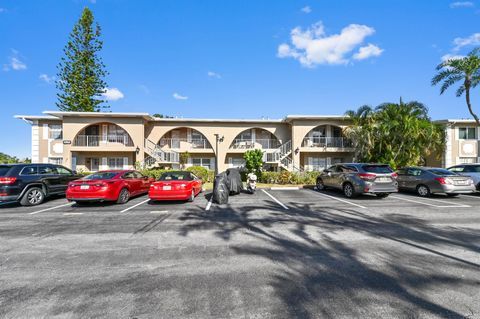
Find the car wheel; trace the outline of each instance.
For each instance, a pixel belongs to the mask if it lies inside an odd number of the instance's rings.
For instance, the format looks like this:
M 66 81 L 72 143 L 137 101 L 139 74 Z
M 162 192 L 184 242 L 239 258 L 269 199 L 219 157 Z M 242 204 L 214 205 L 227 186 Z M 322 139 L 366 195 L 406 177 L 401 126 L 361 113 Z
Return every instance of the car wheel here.
M 389 193 L 377 193 L 376 196 L 380 198 L 385 198 L 389 196 Z
M 33 206 L 41 204 L 45 199 L 45 194 L 41 188 L 35 187 L 31 187 L 33 188 L 28 189 L 21 199 L 19 203 L 23 206 Z
M 188 202 L 193 202 L 195 198 L 195 190 L 194 192 L 193 188 L 190 196 L 188 200 Z
M 352 184 L 348 183 L 345 183 L 343 187 L 343 192 L 345 196 L 345 197 L 349 198 L 353 198 L 355 196 L 355 192 Z
M 417 190 L 417 194 L 422 197 L 426 197 L 430 195 L 430 189 L 425 185 L 418 185 L 416 189 Z
M 318 191 L 322 191 L 326 189 L 326 188 L 322 179 L 320 178 L 318 178 L 316 182 L 316 186 Z
M 447 193 L 446 195 L 449 197 L 455 197 L 459 196 L 459 194 L 453 193 Z
M 123 204 L 129 201 L 130 194 L 128 190 L 129 189 L 123 188 L 120 192 L 117 200 L 117 204 Z

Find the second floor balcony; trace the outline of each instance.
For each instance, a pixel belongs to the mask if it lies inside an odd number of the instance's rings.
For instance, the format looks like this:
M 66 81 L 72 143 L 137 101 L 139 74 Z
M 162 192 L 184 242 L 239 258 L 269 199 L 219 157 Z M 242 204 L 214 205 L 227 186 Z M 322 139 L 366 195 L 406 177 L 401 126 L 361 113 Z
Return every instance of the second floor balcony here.
M 204 150 L 208 150 L 213 149 L 207 139 L 202 138 L 198 139 L 175 138 L 161 138 L 158 144 L 160 147 L 165 148 L 183 150 L 200 149 Z
M 281 146 L 280 142 L 276 139 L 235 139 L 232 143 L 230 147 L 230 149 L 276 149 L 280 147 Z
M 317 137 L 305 137 L 302 144 L 302 147 L 309 148 L 332 148 L 343 149 L 352 148 L 353 144 L 351 140 L 345 137 L 326 137 L 321 136 Z
M 74 140 L 73 146 L 86 147 L 97 147 L 105 145 L 114 145 L 121 146 L 121 145 L 129 147 L 133 147 L 134 145 L 129 135 L 105 135 L 107 136 L 101 135 L 77 135 Z

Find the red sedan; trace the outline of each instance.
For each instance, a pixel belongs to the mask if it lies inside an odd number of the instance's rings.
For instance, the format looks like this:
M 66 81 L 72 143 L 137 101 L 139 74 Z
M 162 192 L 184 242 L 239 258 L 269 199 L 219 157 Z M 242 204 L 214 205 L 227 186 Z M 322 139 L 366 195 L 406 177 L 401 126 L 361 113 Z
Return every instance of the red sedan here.
M 173 171 L 171 172 L 166 172 L 161 175 L 158 181 L 154 182 L 150 187 L 149 194 L 150 199 L 155 200 L 184 200 L 193 201 L 196 195 L 202 192 L 202 181 L 196 176 L 190 172 L 186 171 Z
M 120 204 L 126 203 L 130 197 L 147 193 L 154 179 L 147 177 L 136 171 L 130 170 L 111 170 L 109 171 L 101 171 L 87 176 L 75 181 L 69 182 L 66 194 L 66 198 L 70 201 L 80 202 L 103 201 L 115 201 Z

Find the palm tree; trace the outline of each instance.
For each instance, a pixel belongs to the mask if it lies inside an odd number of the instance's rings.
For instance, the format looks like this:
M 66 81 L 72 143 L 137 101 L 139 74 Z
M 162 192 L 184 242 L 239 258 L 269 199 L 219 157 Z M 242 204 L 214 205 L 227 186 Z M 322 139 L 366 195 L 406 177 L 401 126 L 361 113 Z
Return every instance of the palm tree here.
M 433 86 L 443 81 L 440 91 L 441 95 L 451 86 L 460 81 L 464 81 L 456 91 L 456 96 L 460 97 L 464 92 L 468 109 L 470 113 L 478 125 L 480 125 L 480 119 L 473 111 L 470 99 L 470 89 L 476 87 L 480 82 L 480 55 L 479 57 L 480 48 L 476 48 L 463 58 L 451 59 L 445 61 L 437 66 L 438 74 L 434 76 L 431 82 Z

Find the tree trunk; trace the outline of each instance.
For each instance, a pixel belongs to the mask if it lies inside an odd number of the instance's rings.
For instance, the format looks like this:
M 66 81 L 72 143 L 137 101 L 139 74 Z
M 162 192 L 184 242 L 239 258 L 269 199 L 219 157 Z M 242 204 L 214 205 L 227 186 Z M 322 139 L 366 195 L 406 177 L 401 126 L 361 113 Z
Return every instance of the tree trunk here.
M 480 121 L 477 115 L 473 112 L 470 100 L 470 84 L 466 81 L 465 85 L 466 101 L 470 114 L 472 115 L 475 120 L 477 125 L 480 126 Z

